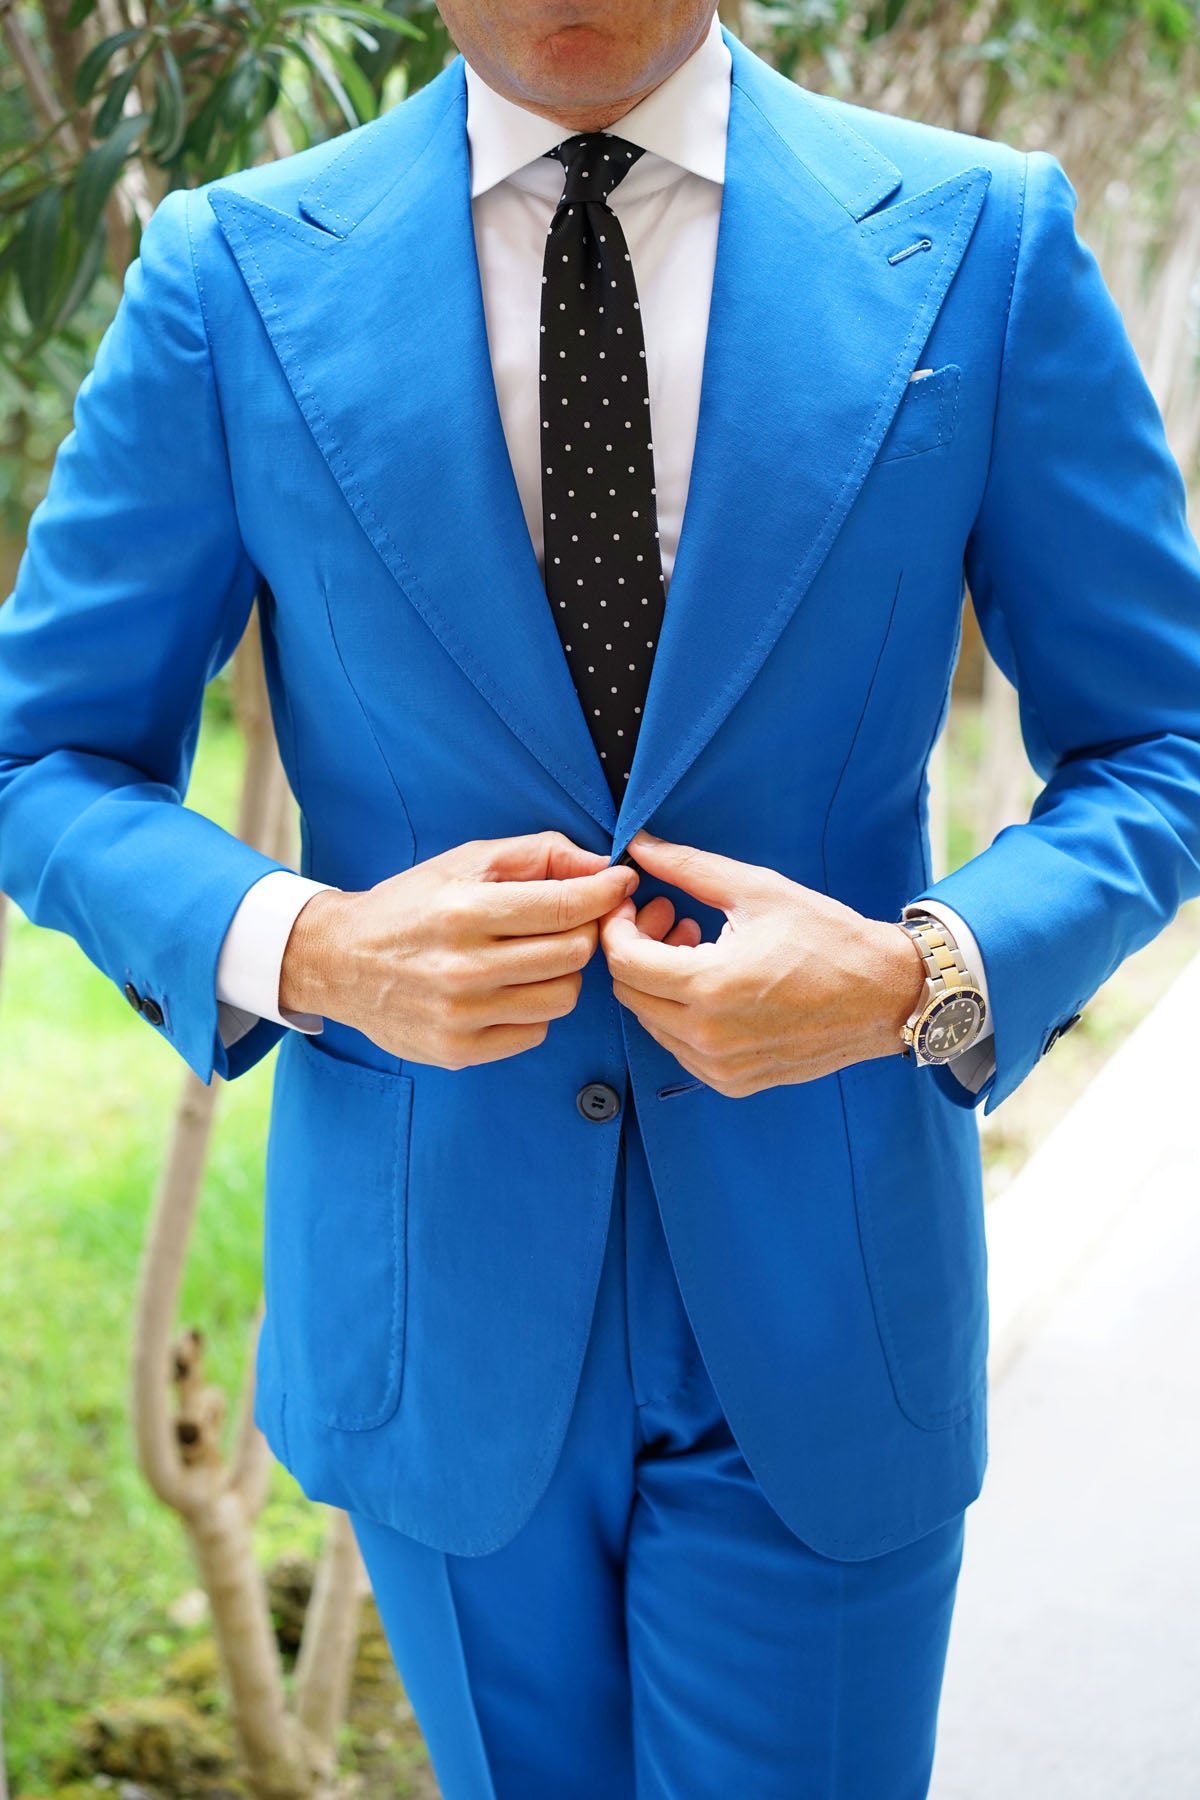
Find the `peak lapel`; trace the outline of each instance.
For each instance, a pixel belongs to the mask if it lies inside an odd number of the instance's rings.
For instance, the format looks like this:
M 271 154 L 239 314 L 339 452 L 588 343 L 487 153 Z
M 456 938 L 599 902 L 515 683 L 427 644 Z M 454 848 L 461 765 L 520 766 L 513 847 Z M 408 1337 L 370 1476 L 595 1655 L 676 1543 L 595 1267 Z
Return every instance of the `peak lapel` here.
M 875 211 L 902 181 L 900 171 L 820 99 L 792 86 L 725 32 L 733 58 L 727 161 L 695 447 L 684 520 L 635 754 L 614 837 L 618 854 L 680 779 L 753 679 L 814 579 L 867 474 L 970 238 L 991 174 L 978 166 L 915 196 Z M 924 237 L 933 246 L 893 264 L 887 258 Z
M 208 196 L 314 439 L 370 542 L 407 598 L 472 683 L 561 785 L 610 834 L 617 812 L 570 678 L 517 492 L 492 378 L 471 212 L 465 85 L 461 56 L 416 95 L 355 132 L 298 198 L 300 218 L 218 184 Z

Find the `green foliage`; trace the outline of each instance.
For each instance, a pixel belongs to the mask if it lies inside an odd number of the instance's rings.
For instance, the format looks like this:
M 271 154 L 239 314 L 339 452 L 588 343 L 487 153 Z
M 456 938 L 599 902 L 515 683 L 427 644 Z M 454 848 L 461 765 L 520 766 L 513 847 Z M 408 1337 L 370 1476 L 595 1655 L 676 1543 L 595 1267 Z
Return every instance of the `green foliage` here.
M 916 31 L 926 30 L 944 42 L 945 61 L 984 69 L 988 82 L 987 118 L 994 118 L 1013 93 L 1065 87 L 1085 77 L 1096 80 L 1113 67 L 1133 44 L 1144 45 L 1166 74 L 1177 67 L 1181 54 L 1200 37 L 1200 0 L 1137 0 L 1120 6 L 1108 0 L 1074 0 L 1065 6 L 1046 0 L 1006 0 L 988 9 L 986 33 L 978 41 L 972 27 L 979 12 L 979 0 L 948 6 L 944 0 L 869 0 L 865 5 L 846 0 L 751 0 L 750 13 L 769 38 L 772 59 L 784 73 L 797 80 L 803 67 L 823 64 L 836 92 L 852 94 L 856 66 L 863 55 L 887 55 L 889 45 Z
M 144 22 L 99 36 L 93 0 L 72 0 L 66 49 L 30 0 L 12 14 L 62 106 L 62 117 L 49 121 L 36 111 L 28 84 L 0 93 L 0 400 L 5 424 L 27 407 L 36 388 L 69 373 L 42 353 L 76 321 L 93 349 L 113 307 L 112 292 L 91 312 L 85 309 L 104 272 L 111 272 L 108 209 L 114 188 L 136 167 L 145 190 L 155 197 L 180 186 L 202 183 L 277 153 L 281 137 L 268 135 L 268 118 L 275 112 L 289 147 L 299 148 L 364 122 L 443 67 L 450 42 L 434 6 L 422 0 L 148 0 Z

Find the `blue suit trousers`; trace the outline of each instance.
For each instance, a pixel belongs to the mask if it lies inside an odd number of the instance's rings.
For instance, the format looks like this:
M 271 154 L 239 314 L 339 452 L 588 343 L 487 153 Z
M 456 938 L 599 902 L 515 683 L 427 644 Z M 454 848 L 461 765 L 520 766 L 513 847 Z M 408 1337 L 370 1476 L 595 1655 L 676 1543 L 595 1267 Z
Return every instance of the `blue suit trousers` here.
M 445 1800 L 673 1800 L 922 1800 L 929 1787 L 938 1706 L 963 1543 L 963 1512 L 901 1549 L 860 1561 L 833 1560 L 809 1548 L 771 1509 L 740 1453 L 706 1372 L 676 1281 L 633 1108 L 627 1091 L 607 1244 L 584 1366 L 559 1461 L 532 1515 L 508 1543 L 480 1557 L 446 1554 L 365 1516 L 350 1514 L 394 1658 L 423 1733 Z M 752 1299 L 746 1307 L 746 1330 L 756 1330 Z

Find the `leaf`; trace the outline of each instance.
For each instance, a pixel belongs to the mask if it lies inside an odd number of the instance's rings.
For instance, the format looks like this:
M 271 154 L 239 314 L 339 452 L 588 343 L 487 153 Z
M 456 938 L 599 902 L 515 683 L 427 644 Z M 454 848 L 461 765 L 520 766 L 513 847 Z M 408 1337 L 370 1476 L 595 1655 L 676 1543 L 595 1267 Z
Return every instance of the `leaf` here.
M 257 55 L 251 51 L 237 63 L 226 85 L 219 107 L 221 119 L 232 130 L 242 125 L 246 114 L 257 94 L 262 70 Z
M 53 285 L 56 252 L 62 213 L 62 192 L 57 186 L 46 189 L 30 206 L 17 237 L 16 270 L 19 289 L 25 310 L 35 331 L 43 324 L 48 308 Z
M 87 53 L 77 68 L 75 83 L 75 100 L 82 104 L 91 98 L 107 64 L 118 49 L 138 38 L 140 34 L 139 29 L 126 29 L 104 38 Z
M 258 126 L 275 105 L 281 89 L 281 79 L 278 69 L 273 66 L 264 66 L 261 70 L 258 87 L 252 104 L 248 111 L 245 123 L 251 131 Z
M 96 115 L 93 127 L 94 136 L 99 139 L 107 138 L 122 115 L 124 103 L 136 76 L 139 64 L 135 62 L 117 74 Z
M 85 240 L 91 236 L 135 139 L 148 124 L 150 114 L 140 113 L 123 117 L 108 137 L 84 158 L 75 180 L 75 222 L 80 235 Z
M 350 129 L 361 123 L 345 90 L 335 72 L 324 59 L 321 49 L 309 39 L 290 38 L 285 41 L 314 71 L 324 83 L 344 116 Z
M 153 154 L 160 165 L 167 163 L 177 154 L 182 144 L 187 124 L 185 95 L 179 65 L 170 47 L 164 44 L 161 53 L 161 68 L 155 71 L 155 103 L 151 127 L 145 147 Z
M 216 80 L 199 108 L 187 126 L 182 147 L 184 154 L 195 159 L 201 165 L 206 164 L 211 152 L 213 139 L 229 78 L 223 75 Z
M 108 236 L 106 223 L 102 215 L 91 236 L 84 245 L 83 252 L 67 290 L 55 311 L 51 328 L 56 333 L 61 331 L 86 298 L 103 266 Z
M 364 27 L 350 21 L 343 21 L 345 30 L 372 55 L 377 54 L 380 48 L 379 40 L 375 37 Z
M 73 0 L 65 20 L 65 27 L 69 32 L 78 29 L 95 9 L 97 0 Z
M 364 122 L 375 117 L 377 113 L 377 99 L 371 84 L 350 49 L 326 43 L 325 47 L 342 81 L 359 120 Z
M 337 4 L 303 4 L 284 7 L 278 15 L 280 19 L 336 17 L 373 25 L 379 28 L 424 41 L 427 33 L 411 21 L 367 0 L 338 0 Z

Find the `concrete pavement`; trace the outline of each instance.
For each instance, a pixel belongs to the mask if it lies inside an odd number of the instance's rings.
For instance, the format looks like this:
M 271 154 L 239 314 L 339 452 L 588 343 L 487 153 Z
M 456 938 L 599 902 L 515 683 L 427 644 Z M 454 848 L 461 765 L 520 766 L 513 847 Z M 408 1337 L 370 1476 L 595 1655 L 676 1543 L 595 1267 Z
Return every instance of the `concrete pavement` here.
M 1200 1026 L 1200 964 L 1197 957 L 988 1210 L 989 1278 L 992 1312 L 990 1451 L 982 1496 L 968 1509 L 964 1561 L 950 1643 L 930 1800 L 1200 1800 Z

